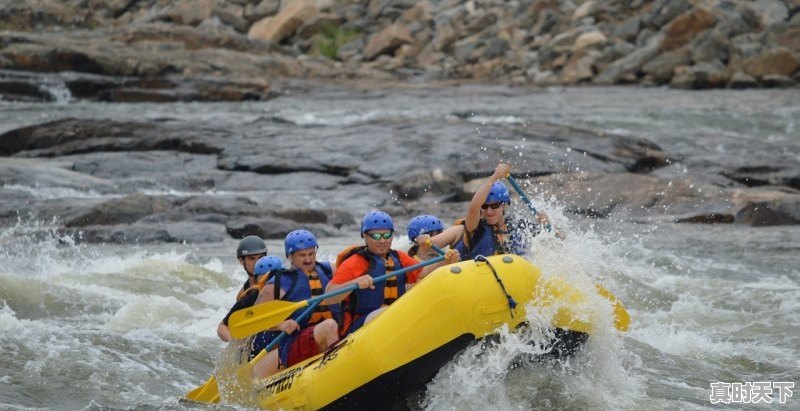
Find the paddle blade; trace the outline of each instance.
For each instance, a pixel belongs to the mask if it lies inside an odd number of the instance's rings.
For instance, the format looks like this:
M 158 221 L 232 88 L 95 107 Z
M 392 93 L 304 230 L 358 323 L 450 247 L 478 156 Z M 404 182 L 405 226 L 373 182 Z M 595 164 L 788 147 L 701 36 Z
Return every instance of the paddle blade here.
M 627 311 L 619 300 L 608 290 L 599 284 L 596 284 L 598 294 L 608 299 L 612 303 L 614 319 L 614 324 L 617 329 L 624 332 L 628 330 L 630 322 L 630 317 Z
M 228 325 L 232 337 L 240 339 L 248 336 L 274 327 L 286 319 L 295 311 L 308 306 L 308 301 L 292 302 L 282 301 L 271 301 L 234 312 L 229 319 Z
M 218 403 L 220 400 L 220 395 L 216 379 L 213 374 L 205 383 L 186 394 L 185 398 L 191 401 L 205 403 Z

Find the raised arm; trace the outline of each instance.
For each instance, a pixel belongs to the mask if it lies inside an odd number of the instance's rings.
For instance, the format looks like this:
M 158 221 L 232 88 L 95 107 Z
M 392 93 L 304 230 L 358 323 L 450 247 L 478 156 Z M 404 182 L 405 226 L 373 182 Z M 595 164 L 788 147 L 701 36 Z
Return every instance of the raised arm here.
M 510 174 L 510 168 L 506 163 L 501 163 L 496 167 L 495 171 L 489 179 L 481 185 L 474 195 L 469 205 L 465 219 L 465 229 L 469 234 L 477 228 L 480 221 L 480 215 L 481 207 L 485 201 L 493 184 Z

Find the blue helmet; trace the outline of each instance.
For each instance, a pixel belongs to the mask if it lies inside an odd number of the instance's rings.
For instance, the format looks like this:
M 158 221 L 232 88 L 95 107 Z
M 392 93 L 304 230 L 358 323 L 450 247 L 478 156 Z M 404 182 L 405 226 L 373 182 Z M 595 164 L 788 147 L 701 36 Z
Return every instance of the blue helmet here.
M 427 234 L 433 231 L 444 230 L 444 227 L 440 219 L 431 215 L 421 215 L 411 219 L 408 225 L 408 238 L 412 243 L 420 234 Z
M 254 276 L 259 276 L 270 272 L 274 270 L 281 269 L 283 268 L 283 262 L 278 257 L 271 255 L 267 255 L 267 256 L 260 258 L 256 263 L 254 270 Z
M 391 218 L 386 212 L 374 210 L 365 214 L 362 220 L 361 229 L 362 234 L 372 230 L 376 230 L 385 229 L 394 231 L 394 226 Z
M 491 187 L 488 194 L 484 204 L 503 203 L 510 204 L 510 195 L 508 190 L 506 186 L 500 181 L 496 181 Z
M 307 230 L 301 229 L 290 232 L 285 239 L 285 247 L 286 257 L 289 257 L 293 252 L 310 248 L 318 247 L 318 243 L 317 240 L 313 234 Z

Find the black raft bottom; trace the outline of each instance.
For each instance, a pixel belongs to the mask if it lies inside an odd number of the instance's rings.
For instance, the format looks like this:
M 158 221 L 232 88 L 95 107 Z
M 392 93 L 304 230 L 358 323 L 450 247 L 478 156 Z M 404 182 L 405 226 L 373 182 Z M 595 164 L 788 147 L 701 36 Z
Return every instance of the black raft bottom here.
M 380 409 L 402 409 L 408 397 L 421 390 L 435 377 L 439 370 L 456 356 L 461 350 L 476 342 L 473 334 L 464 334 L 447 343 L 427 354 L 414 360 L 403 366 L 382 375 L 352 391 L 322 409 L 329 410 Z M 554 338 L 552 342 L 552 349 L 545 357 L 559 357 L 572 355 L 579 350 L 588 338 L 588 334 L 572 331 L 556 329 Z M 492 335 L 485 338 L 481 343 L 488 347 L 497 341 L 497 336 Z

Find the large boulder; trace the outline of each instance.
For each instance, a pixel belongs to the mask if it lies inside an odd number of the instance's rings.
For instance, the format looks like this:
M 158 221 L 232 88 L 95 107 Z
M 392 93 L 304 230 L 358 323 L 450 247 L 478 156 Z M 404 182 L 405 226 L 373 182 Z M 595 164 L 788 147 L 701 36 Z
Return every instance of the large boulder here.
M 371 37 L 364 50 L 364 60 L 373 60 L 378 56 L 384 54 L 390 54 L 404 44 L 408 44 L 413 42 L 413 38 L 407 26 L 401 23 L 396 23 L 386 27 Z
M 700 8 L 695 8 L 679 16 L 669 23 L 664 29 L 665 37 L 661 47 L 661 51 L 668 51 L 682 46 L 690 42 L 697 34 L 714 26 L 717 21 L 717 17 L 707 10 Z
M 150 196 L 142 194 L 133 194 L 117 199 L 111 199 L 97 206 L 87 210 L 84 213 L 64 222 L 65 227 L 79 227 L 97 225 L 131 224 L 147 216 L 157 213 L 164 212 L 173 207 L 177 199 L 166 197 L 154 196 Z
M 763 50 L 758 54 L 742 60 L 741 65 L 742 69 L 747 73 L 757 78 L 762 78 L 767 75 L 774 74 L 789 76 L 793 74 L 800 66 L 800 55 L 781 47 L 772 47 Z
M 278 43 L 291 36 L 304 24 L 312 20 L 319 12 L 316 6 L 316 2 L 308 0 L 295 0 L 282 8 L 278 14 L 273 17 L 269 17 L 254 24 L 248 33 L 248 37 Z

